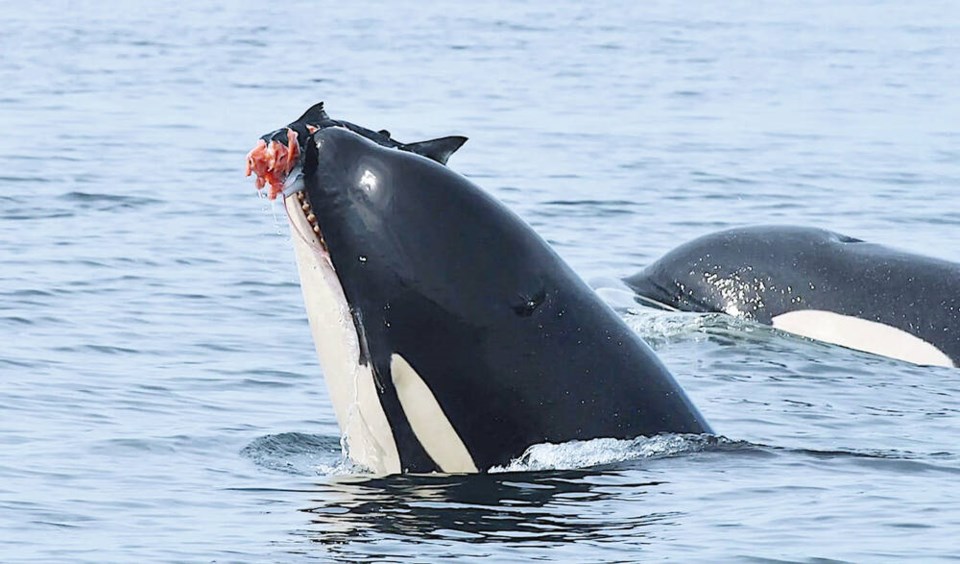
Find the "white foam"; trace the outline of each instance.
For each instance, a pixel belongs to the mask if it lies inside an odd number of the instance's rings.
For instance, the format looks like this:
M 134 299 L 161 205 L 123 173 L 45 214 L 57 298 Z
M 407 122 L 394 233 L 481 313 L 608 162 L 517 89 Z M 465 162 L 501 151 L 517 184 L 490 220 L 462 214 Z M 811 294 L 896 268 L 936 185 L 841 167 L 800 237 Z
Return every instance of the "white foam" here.
M 645 339 L 657 341 L 702 332 L 710 316 L 704 314 L 687 312 L 668 312 L 646 308 L 634 308 L 627 312 L 623 319 L 631 329 Z
M 490 473 L 528 471 L 561 470 L 576 469 L 639 459 L 658 458 L 689 452 L 697 452 L 712 444 L 717 444 L 718 438 L 705 435 L 680 435 L 670 434 L 632 439 L 601 438 L 584 441 L 572 441 L 560 444 L 544 443 L 531 446 L 522 455 L 505 466 L 491 468 Z

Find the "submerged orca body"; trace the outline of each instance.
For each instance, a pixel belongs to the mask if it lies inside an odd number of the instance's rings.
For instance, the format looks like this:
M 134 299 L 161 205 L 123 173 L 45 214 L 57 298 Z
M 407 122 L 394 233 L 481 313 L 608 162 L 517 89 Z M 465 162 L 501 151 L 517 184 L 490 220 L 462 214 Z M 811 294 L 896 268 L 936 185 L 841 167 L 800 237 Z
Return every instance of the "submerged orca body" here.
M 708 234 L 676 248 L 625 282 L 646 302 L 686 311 L 722 312 L 769 325 L 804 336 L 923 365 L 960 366 L 960 264 L 894 250 L 821 229 L 787 226 L 754 226 Z
M 350 457 L 377 472 L 483 471 L 518 458 L 530 445 L 605 437 L 626 438 L 663 433 L 706 433 L 710 428 L 668 371 L 643 341 L 596 295 L 529 226 L 483 190 L 433 159 L 385 141 L 382 133 L 306 116 L 304 135 L 298 135 L 297 161 L 282 181 L 306 307 L 325 378 Z M 251 170 L 266 170 L 260 158 L 252 152 Z

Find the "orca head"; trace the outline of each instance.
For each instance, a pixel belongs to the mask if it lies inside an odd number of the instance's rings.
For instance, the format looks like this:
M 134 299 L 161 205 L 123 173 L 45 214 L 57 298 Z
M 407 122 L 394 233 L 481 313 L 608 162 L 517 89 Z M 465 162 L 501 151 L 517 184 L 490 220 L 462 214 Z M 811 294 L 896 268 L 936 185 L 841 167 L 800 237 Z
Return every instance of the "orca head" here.
M 417 165 L 447 170 L 442 163 L 467 140 L 463 137 L 447 137 L 420 143 L 404 144 L 393 139 L 387 131 L 373 131 L 348 122 L 330 119 L 318 103 L 292 124 L 261 137 L 256 148 L 248 155 L 247 174 L 256 173 L 258 189 L 270 184 L 270 199 L 282 195 L 289 220 L 307 313 L 324 376 L 350 458 L 377 472 L 397 472 L 404 470 L 391 422 L 380 401 L 384 385 L 374 363 L 367 333 L 372 323 L 374 332 L 384 328 L 385 318 L 365 320 L 371 310 L 363 299 L 381 300 L 383 295 L 371 288 L 389 286 L 403 260 L 391 252 L 392 229 L 377 219 L 391 216 L 391 197 L 405 180 L 404 166 L 412 161 Z M 367 258 L 384 268 L 375 273 L 357 272 L 353 263 L 363 263 Z M 390 351 L 378 347 L 374 353 L 390 362 Z
M 479 259 L 490 264 L 463 266 L 477 260 L 485 244 L 477 239 L 477 230 L 462 223 L 476 199 L 485 200 L 486 195 L 434 160 L 406 150 L 399 150 L 346 127 L 329 127 L 313 132 L 302 156 L 302 185 L 285 190 L 285 204 L 292 224 L 306 306 L 326 378 L 352 458 L 375 469 L 392 472 L 411 470 L 476 471 L 477 466 L 435 395 L 438 380 L 457 376 L 456 370 L 438 371 L 421 363 L 423 351 L 432 347 L 430 362 L 442 361 L 447 345 L 435 332 L 468 332 L 490 313 L 482 285 L 488 273 L 500 269 L 497 248 Z M 336 335 L 341 347 L 334 352 L 331 336 Z M 487 271 L 470 277 L 474 266 Z M 326 297 L 318 299 L 319 287 L 325 286 Z

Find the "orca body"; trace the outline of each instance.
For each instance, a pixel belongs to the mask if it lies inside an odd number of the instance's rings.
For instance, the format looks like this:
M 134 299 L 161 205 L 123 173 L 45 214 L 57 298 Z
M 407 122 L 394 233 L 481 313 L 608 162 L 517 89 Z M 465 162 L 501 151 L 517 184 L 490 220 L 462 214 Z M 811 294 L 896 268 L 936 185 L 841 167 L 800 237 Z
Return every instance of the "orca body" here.
M 789 226 L 756 226 L 726 230 L 700 237 L 673 250 L 625 282 L 641 297 L 641 301 L 684 311 L 723 312 L 811 338 L 924 365 L 957 366 L 960 362 L 960 264 L 904 252 L 821 229 Z
M 487 193 L 436 160 L 386 142 L 378 132 L 311 119 L 311 132 L 299 138 L 301 156 L 283 183 L 284 204 L 288 212 L 308 316 L 331 398 L 351 459 L 377 472 L 474 472 L 508 464 L 533 444 L 605 437 L 628 438 L 666 433 L 708 433 L 711 429 L 654 353 L 560 258 L 529 226 Z M 260 171 L 258 161 L 247 166 Z

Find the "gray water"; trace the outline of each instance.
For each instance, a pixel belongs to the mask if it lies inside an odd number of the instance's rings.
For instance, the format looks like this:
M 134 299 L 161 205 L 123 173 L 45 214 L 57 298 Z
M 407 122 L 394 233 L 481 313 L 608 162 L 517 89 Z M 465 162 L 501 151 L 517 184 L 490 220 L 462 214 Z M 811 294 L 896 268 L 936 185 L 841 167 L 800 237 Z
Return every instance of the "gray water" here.
M 394 3 L 77 3 L 2 3 L 0 29 L 0 561 L 433 561 L 452 556 L 471 561 L 924 561 L 956 559 L 960 553 L 960 374 L 954 369 L 923 368 L 800 339 L 722 317 L 650 312 L 632 306 L 611 281 L 632 273 L 679 243 L 715 229 L 762 222 L 809 225 L 960 262 L 960 7 L 954 2 L 839 1 L 756 3 L 606 2 L 579 6 L 533 1 L 399 6 Z M 472 138 L 450 163 L 525 217 L 654 347 L 720 435 L 541 447 L 498 475 L 454 476 L 365 476 L 341 460 L 337 427 L 310 341 L 283 212 L 259 198 L 243 173 L 244 155 L 261 133 L 276 129 L 322 98 L 334 116 L 412 140 L 458 133 Z

